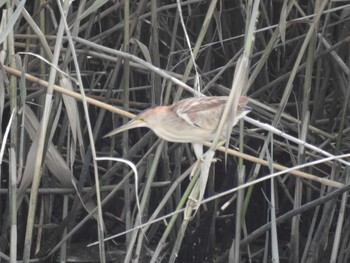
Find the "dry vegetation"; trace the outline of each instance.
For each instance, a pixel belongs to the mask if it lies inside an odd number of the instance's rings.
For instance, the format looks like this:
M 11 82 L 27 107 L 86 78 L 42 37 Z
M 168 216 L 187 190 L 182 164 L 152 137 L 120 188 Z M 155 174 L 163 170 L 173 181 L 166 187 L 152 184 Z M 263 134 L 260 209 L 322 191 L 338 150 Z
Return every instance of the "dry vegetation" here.
M 144 109 L 157 105 L 170 104 L 179 99 L 193 96 L 193 86 L 208 96 L 227 96 L 230 92 L 237 61 L 243 50 L 252 5 L 251 1 L 214 0 L 169 1 L 82 1 L 37 1 L 0 1 L 2 8 L 0 34 L 0 112 L 2 151 L 0 155 L 1 172 L 0 177 L 0 253 L 1 261 L 62 262 L 170 262 L 177 255 L 176 262 L 350 262 L 350 220 L 347 199 L 349 169 L 347 161 L 323 160 L 327 156 L 349 153 L 349 58 L 350 6 L 347 1 L 260 1 L 253 52 L 250 58 L 249 80 L 243 91 L 250 98 L 249 103 L 253 110 L 248 117 L 270 124 L 285 133 L 318 147 L 310 149 L 247 122 L 235 128 L 230 141 L 230 148 L 240 147 L 241 151 L 256 159 L 244 160 L 229 153 L 226 165 L 224 152 L 216 152 L 217 161 L 211 168 L 204 201 L 180 237 L 183 219 L 182 211 L 172 218 L 185 202 L 191 183 L 189 176 L 195 158 L 190 145 L 161 142 L 149 129 L 136 129 L 112 138 L 102 138 L 105 134 Z M 292 172 L 269 179 L 263 177 L 280 170 L 316 161 L 320 162 L 298 169 L 304 173 Z M 117 157 L 134 162 L 138 172 L 138 189 L 132 168 L 121 161 L 97 160 L 96 157 Z M 140 198 L 143 230 L 139 230 L 140 217 L 135 198 L 135 188 Z M 120 233 L 121 235 L 105 242 L 101 239 Z M 255 182 L 250 187 L 235 188 L 248 182 Z M 99 244 L 89 248 L 85 246 L 99 240 Z M 315 182 L 315 177 L 329 180 Z

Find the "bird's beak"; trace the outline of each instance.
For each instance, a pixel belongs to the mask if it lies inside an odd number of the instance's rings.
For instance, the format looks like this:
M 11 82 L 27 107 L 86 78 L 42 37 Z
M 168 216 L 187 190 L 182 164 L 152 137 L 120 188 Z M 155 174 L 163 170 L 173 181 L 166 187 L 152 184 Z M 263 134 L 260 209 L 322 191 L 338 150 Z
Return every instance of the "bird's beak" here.
M 253 111 L 252 110 L 252 108 L 248 106 L 244 106 L 243 110 L 247 112 Z
M 138 119 L 134 119 L 116 129 L 106 134 L 103 138 L 109 137 L 127 130 L 140 127 L 146 127 L 145 122 L 142 120 Z

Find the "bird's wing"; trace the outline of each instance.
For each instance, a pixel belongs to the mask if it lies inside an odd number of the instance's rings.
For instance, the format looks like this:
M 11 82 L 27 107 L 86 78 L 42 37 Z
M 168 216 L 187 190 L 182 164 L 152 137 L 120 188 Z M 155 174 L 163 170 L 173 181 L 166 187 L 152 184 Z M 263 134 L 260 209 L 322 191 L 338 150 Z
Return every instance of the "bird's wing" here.
M 173 109 L 176 114 L 190 125 L 204 129 L 212 130 L 216 129 L 226 102 L 228 97 L 203 97 L 201 98 L 192 98 L 183 100 L 178 103 L 173 105 Z

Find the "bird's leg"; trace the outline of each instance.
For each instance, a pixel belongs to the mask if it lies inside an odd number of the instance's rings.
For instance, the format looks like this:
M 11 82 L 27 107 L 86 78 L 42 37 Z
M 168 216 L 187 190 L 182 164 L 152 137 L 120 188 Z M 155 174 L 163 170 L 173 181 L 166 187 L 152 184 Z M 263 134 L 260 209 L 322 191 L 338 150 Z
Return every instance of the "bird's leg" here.
M 202 144 L 192 143 L 193 148 L 197 159 L 194 165 L 190 175 L 190 179 L 191 181 L 195 173 L 204 160 L 203 153 L 203 146 Z
M 191 180 L 195 173 L 195 172 L 198 168 L 204 161 L 203 149 L 203 145 L 202 144 L 192 143 L 195 154 L 197 159 L 194 165 L 190 175 L 190 178 Z M 216 162 L 218 160 L 214 158 L 212 162 Z
M 201 160 L 202 161 L 204 160 L 203 155 L 203 146 L 202 144 L 192 143 L 193 147 L 197 160 Z

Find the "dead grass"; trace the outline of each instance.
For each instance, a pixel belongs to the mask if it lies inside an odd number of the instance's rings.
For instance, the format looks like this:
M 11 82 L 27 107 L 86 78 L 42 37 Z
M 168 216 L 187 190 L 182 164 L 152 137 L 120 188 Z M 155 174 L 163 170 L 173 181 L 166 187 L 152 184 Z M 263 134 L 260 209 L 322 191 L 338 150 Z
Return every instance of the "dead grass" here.
M 231 137 L 230 148 L 239 147 L 239 138 L 244 155 L 229 152 L 228 163 L 224 163 L 225 153 L 217 152 L 218 161 L 211 166 L 203 203 L 185 230 L 181 232 L 186 192 L 191 183 L 189 176 L 195 158 L 190 146 L 161 142 L 150 130 L 136 129 L 115 137 L 103 139 L 103 135 L 146 108 L 175 101 L 202 92 L 206 95 L 226 96 L 230 93 L 237 61 L 243 51 L 251 8 L 250 1 L 192 1 L 178 2 L 152 2 L 74 1 L 61 6 L 54 0 L 41 6 L 38 1 L 14 1 L 16 5 L 3 4 L 0 31 L 0 101 L 1 141 L 6 147 L 1 159 L 0 210 L 0 256 L 4 261 L 49 262 L 88 258 L 103 262 L 167 262 L 177 253 L 177 262 L 304 262 L 349 262 L 349 221 L 347 199 L 349 168 L 347 162 L 349 158 L 343 156 L 340 162 L 331 157 L 349 153 L 349 29 L 349 3 L 340 1 L 261 1 L 247 85 L 243 89 L 253 110 L 249 117 L 271 125 L 288 136 L 272 135 L 272 130 L 245 122 L 244 129 L 237 127 Z M 97 161 L 97 157 L 117 157 L 132 161 L 138 169 L 138 189 L 131 168 L 121 162 Z M 299 171 L 290 171 L 286 174 L 263 178 L 287 167 L 298 167 Z M 87 244 L 99 241 L 93 252 L 86 255 Z M 316 147 L 289 140 L 289 135 Z M 238 169 L 239 157 L 244 157 L 244 168 Z M 140 209 L 136 206 L 135 188 L 140 199 Z M 9 124 L 11 128 L 8 138 L 4 131 Z M 114 235 L 119 236 L 105 242 L 100 241 Z M 311 175 L 307 180 L 298 173 Z M 12 110 L 17 113 L 10 122 Z M 143 227 L 140 231 L 140 210 Z

